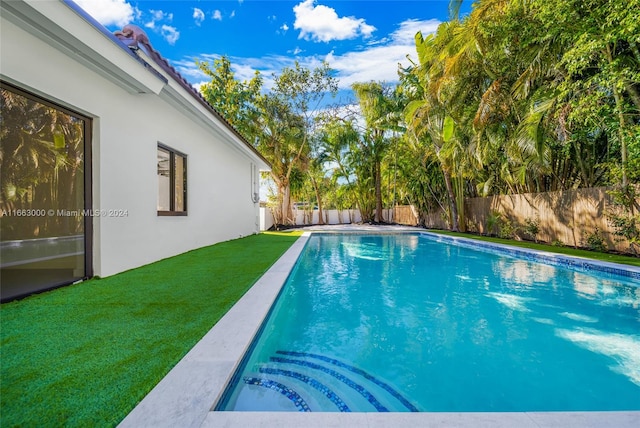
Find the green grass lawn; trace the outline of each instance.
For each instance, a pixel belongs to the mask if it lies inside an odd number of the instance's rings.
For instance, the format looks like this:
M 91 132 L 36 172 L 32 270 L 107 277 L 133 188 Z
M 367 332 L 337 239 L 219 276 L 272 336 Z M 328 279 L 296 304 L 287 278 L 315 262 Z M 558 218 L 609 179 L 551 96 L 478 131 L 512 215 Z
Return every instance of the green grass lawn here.
M 295 241 L 301 233 L 264 233 L 203 248 L 106 278 L 91 280 L 9 303 L 0 305 L 0 423 L 2 427 L 49 426 L 101 427 L 117 425 L 136 405 Z
M 594 259 L 595 260 L 631 265 L 636 266 L 640 266 L 640 258 L 638 257 L 620 255 L 616 254 L 591 251 L 562 246 L 556 246 L 526 241 L 519 241 L 464 233 L 460 233 L 440 230 L 428 230 L 431 232 L 452 236 L 456 236 L 510 245 L 519 247 L 568 255 Z

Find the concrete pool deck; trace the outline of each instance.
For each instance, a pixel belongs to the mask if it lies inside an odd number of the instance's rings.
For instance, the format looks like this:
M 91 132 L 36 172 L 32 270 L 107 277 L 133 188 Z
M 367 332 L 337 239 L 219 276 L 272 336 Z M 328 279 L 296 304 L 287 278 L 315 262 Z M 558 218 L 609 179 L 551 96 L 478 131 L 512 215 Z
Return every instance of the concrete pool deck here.
M 311 233 L 325 231 L 348 232 L 424 232 L 424 229 L 396 226 L 381 226 L 364 226 L 318 227 L 305 228 L 305 232 L 232 308 L 160 382 L 118 426 L 123 427 L 298 427 L 405 427 L 533 427 L 640 427 L 640 411 L 616 412 L 563 412 L 457 413 L 432 412 L 414 413 L 324 413 L 272 412 L 227 412 L 213 411 L 227 384 L 295 264 Z

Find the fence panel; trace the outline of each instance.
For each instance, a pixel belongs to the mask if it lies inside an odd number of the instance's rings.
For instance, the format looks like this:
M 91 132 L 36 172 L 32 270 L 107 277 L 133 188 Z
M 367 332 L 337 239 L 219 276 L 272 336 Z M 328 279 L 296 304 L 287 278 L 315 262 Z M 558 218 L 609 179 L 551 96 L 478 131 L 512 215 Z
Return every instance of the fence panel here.
M 514 225 L 524 226 L 527 219 L 539 221 L 538 240 L 550 243 L 556 242 L 570 246 L 585 247 L 589 236 L 600 233 L 609 249 L 630 253 L 629 243 L 620 242 L 614 234 L 614 229 L 609 223 L 607 215 L 620 209 L 613 205 L 611 196 L 607 192 L 609 188 L 600 187 L 584 189 L 514 195 L 500 195 L 484 198 L 472 198 L 465 201 L 468 230 L 484 234 L 492 234 L 498 231 L 488 230 L 489 217 L 495 212 L 500 213 Z M 522 238 L 527 237 L 520 230 L 515 236 Z
M 419 224 L 418 218 L 418 214 L 415 209 L 412 205 L 405 205 L 401 206 L 396 206 L 394 209 L 394 215 L 395 223 L 405 225 L 415 226 Z
M 499 195 L 483 198 L 471 198 L 465 200 L 466 227 L 468 231 L 483 234 L 496 234 L 499 230 L 488 230 L 489 220 L 493 213 L 499 213 L 516 228 L 516 239 L 532 239 L 521 230 L 527 219 L 539 221 L 538 240 L 549 243 L 557 242 L 569 246 L 585 247 L 589 236 L 600 233 L 609 249 L 628 253 L 633 252 L 628 243 L 620 242 L 608 220 L 608 214 L 620 209 L 613 205 L 612 198 L 607 192 L 609 188 L 595 188 L 513 195 Z M 414 226 L 420 224 L 419 215 L 413 206 L 407 205 L 384 211 L 384 217 L 386 221 L 392 220 L 398 224 Z M 358 223 L 362 221 L 359 210 L 323 210 L 326 224 L 343 224 Z M 422 219 L 426 228 L 449 229 L 447 217 L 441 209 L 433 213 L 424 214 Z M 296 225 L 318 224 L 318 210 L 306 213 L 302 210 L 295 210 Z M 261 208 L 261 228 L 268 229 L 274 223 L 269 209 Z M 636 193 L 640 193 L 639 185 Z M 640 206 L 640 198 L 636 201 Z

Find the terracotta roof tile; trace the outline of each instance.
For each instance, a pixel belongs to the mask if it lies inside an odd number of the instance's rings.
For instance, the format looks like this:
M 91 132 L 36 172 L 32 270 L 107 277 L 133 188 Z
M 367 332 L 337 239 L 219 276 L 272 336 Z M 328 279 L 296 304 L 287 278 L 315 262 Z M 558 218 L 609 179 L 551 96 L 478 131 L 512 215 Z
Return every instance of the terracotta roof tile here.
M 201 93 L 194 88 L 158 51 L 153 48 L 146 33 L 139 27 L 129 23 L 120 30 L 113 33 L 121 42 L 135 53 L 142 48 L 149 56 L 158 65 L 188 92 L 193 97 L 202 105 L 206 108 L 244 143 L 249 148 L 263 160 L 267 165 L 271 164 L 256 150 L 254 146 L 247 141 L 212 105 L 208 103 Z

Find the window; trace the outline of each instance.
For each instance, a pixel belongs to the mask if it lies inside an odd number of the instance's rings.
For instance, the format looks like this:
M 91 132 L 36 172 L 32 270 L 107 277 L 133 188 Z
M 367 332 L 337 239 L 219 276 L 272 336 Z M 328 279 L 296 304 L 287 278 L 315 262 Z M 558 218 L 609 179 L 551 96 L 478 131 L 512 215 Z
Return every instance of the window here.
M 92 208 L 91 191 L 91 119 L 5 82 L 0 81 L 0 204 L 0 301 L 6 301 L 40 291 L 71 283 L 80 279 L 92 276 L 92 217 L 84 214 Z
M 158 215 L 187 215 L 187 156 L 161 144 L 158 144 L 157 155 L 158 197 L 157 209 Z

